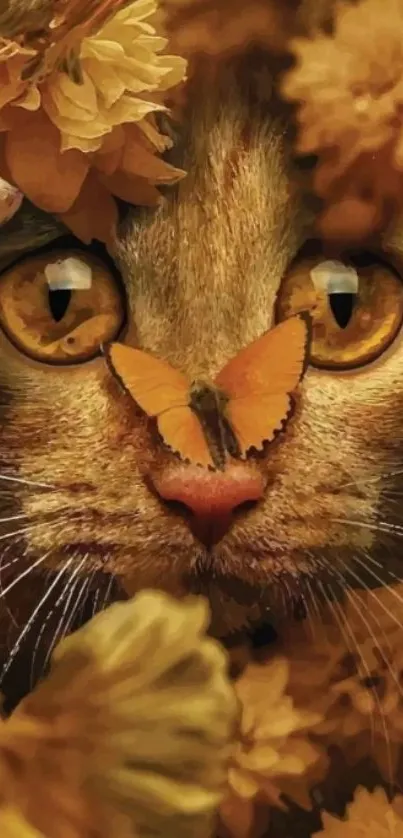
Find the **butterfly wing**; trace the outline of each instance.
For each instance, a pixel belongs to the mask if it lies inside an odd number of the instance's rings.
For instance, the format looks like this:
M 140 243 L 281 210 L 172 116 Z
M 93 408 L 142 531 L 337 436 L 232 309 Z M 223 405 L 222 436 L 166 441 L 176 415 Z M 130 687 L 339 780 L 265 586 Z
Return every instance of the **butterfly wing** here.
M 179 453 L 182 459 L 190 461 L 204 467 L 213 466 L 212 458 L 198 418 L 189 407 L 178 407 L 167 411 L 158 417 L 158 428 L 161 435 L 166 443 L 174 452 Z
M 301 313 L 279 324 L 274 328 L 240 351 L 237 356 L 226 365 L 217 377 L 215 383 L 230 399 L 226 407 L 226 416 L 238 440 L 242 456 L 252 447 L 261 448 L 264 442 L 270 442 L 285 423 L 292 409 L 291 395 L 300 381 L 306 368 L 311 323 L 309 314 Z
M 144 412 L 151 417 L 157 417 L 162 413 L 173 408 L 187 406 L 189 402 L 189 385 L 185 376 L 166 362 L 156 358 L 145 352 L 116 342 L 110 344 L 105 350 L 106 357 L 113 372 L 125 389 Z
M 105 350 L 106 357 L 113 372 L 133 399 L 148 416 L 156 418 L 158 429 L 165 443 L 183 458 L 190 460 L 204 466 L 212 465 L 211 455 L 198 419 L 189 406 L 189 385 L 185 376 L 166 362 L 152 356 L 147 353 L 119 343 L 112 343 Z

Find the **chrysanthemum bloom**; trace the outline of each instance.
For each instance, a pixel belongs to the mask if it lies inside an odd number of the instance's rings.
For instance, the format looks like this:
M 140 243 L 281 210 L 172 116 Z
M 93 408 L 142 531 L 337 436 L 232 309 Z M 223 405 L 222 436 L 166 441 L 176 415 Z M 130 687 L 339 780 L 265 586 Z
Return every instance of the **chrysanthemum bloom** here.
M 223 796 L 231 744 L 239 706 L 227 675 L 228 656 L 217 642 L 205 636 L 208 622 L 208 608 L 204 601 L 192 598 L 178 603 L 163 593 L 143 592 L 131 602 L 114 605 L 60 644 L 54 655 L 51 674 L 0 728 L 0 835 L 11 838 L 2 827 L 1 815 L 11 820 L 10 806 L 35 830 L 53 838 L 131 838 L 151 835 L 163 838 L 207 838 L 217 808 Z
M 379 788 L 372 793 L 363 788 L 358 788 L 355 794 L 354 801 L 347 808 L 346 817 L 342 819 L 336 818 L 326 813 L 322 817 L 324 829 L 312 838 L 367 838 L 400 838 L 403 834 L 403 796 L 398 796 L 390 804 L 384 790 Z
M 331 623 L 331 612 L 316 625 L 315 640 L 299 642 L 290 637 L 285 650 L 290 662 L 290 689 L 297 706 L 322 713 L 323 720 L 314 731 L 327 743 L 337 743 L 350 761 L 357 762 L 364 756 L 373 756 L 387 781 L 393 781 L 400 753 L 403 729 L 403 622 L 401 617 L 403 600 L 403 585 L 369 591 L 347 592 L 345 607 L 337 607 L 338 623 Z
M 285 658 L 276 658 L 262 665 L 250 664 L 235 684 L 235 690 L 242 707 L 242 713 L 238 742 L 231 761 L 228 778 L 229 791 L 220 809 L 221 818 L 235 838 L 242 838 L 249 835 L 253 824 L 256 801 L 264 801 L 275 806 L 283 807 L 282 794 L 288 795 L 302 805 L 310 806 L 308 790 L 314 779 L 324 775 L 327 763 L 322 752 L 310 742 L 308 735 L 320 720 L 320 715 L 296 709 L 288 692 L 289 668 Z
M 16 186 L 37 206 L 60 217 L 65 224 L 87 242 L 93 237 L 105 240 L 111 239 L 117 218 L 117 209 L 113 196 L 141 204 L 156 204 L 160 197 L 155 185 L 175 182 L 184 174 L 155 156 L 171 143 L 158 130 L 152 115 L 164 108 L 155 96 L 178 84 L 185 76 L 185 61 L 178 57 L 161 54 L 168 42 L 146 21 L 157 9 L 157 0 L 134 0 L 129 4 L 124 0 L 70 0 L 64 3 L 59 0 L 54 15 L 40 38 L 18 37 L 6 40 L 0 46 L 0 129 L 2 133 L 0 148 L 0 174 Z
M 382 218 L 382 206 L 389 203 L 402 203 L 400 195 L 403 181 L 403 43 L 400 36 L 403 26 L 403 8 L 400 0 L 362 0 L 359 4 L 339 4 L 335 13 L 334 30 L 332 36 L 314 32 L 311 39 L 295 39 L 290 46 L 298 64 L 284 79 L 282 90 L 287 99 L 298 101 L 299 137 L 296 149 L 301 153 L 319 153 L 321 157 L 314 182 L 316 192 L 330 202 L 329 213 L 333 213 L 333 225 L 340 223 L 340 236 L 343 231 L 342 215 L 336 211 L 343 205 L 344 216 L 352 201 L 361 235 Z M 353 213 L 349 211 L 344 232 L 354 223 Z

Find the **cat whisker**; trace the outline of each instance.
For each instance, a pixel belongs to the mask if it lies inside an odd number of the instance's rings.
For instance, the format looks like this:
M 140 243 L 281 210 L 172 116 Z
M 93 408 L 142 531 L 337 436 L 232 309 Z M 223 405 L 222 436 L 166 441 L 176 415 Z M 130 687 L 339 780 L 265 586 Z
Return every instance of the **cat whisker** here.
M 365 586 L 370 596 L 379 604 L 381 608 L 399 628 L 403 630 L 403 623 L 389 610 L 385 604 L 376 594 L 373 590 L 366 586 L 361 577 L 353 571 L 351 567 L 346 564 L 345 566 L 346 572 L 348 571 L 349 575 L 357 581 L 360 586 Z M 356 556 L 354 556 L 353 560 L 362 566 L 364 570 L 372 576 L 378 583 L 380 587 L 385 587 L 384 583 L 380 577 L 372 571 Z M 388 589 L 392 596 L 398 601 L 400 605 L 403 605 L 403 598 L 392 586 Z
M 361 486 L 372 485 L 386 480 L 398 476 L 403 475 L 403 469 L 396 469 L 388 472 L 384 472 L 380 475 L 368 478 L 368 477 L 357 479 L 359 480 L 354 479 L 337 487 L 338 491 L 340 491 L 353 486 Z
M 320 610 L 309 580 L 305 580 L 305 587 L 310 599 L 312 605 L 313 613 L 317 620 L 320 620 Z M 311 635 L 314 641 L 316 638 L 316 631 L 317 625 L 314 618 L 312 616 L 311 610 L 307 605 L 307 612 L 309 624 Z
M 390 535 L 395 534 L 399 536 L 403 536 L 403 526 L 392 524 L 382 521 L 371 523 L 364 521 L 341 518 L 332 518 L 328 519 L 333 523 L 336 523 L 354 527 L 359 527 L 365 529 Z
M 66 566 L 62 567 L 52 583 L 46 591 L 33 611 L 30 617 L 24 626 L 13 646 L 10 652 L 7 660 L 2 669 L 0 676 L 0 683 L 2 682 L 17 654 L 25 637 L 31 629 L 40 610 L 47 601 L 61 578 L 67 571 L 75 557 L 71 557 Z M 50 551 L 41 559 L 43 560 L 53 551 Z
M 17 623 L 13 614 L 3 594 L 2 576 L 2 572 L 8 568 L 15 563 L 20 561 L 22 557 L 18 556 L 16 557 L 5 564 L 3 564 L 3 560 L 13 545 L 8 543 L 4 549 L 1 555 L 0 562 L 0 600 L 2 600 L 2 605 L 6 610 L 11 620 L 15 627 L 17 627 Z
M 26 513 L 19 513 L 17 514 L 6 517 L 0 518 L 0 524 L 9 523 L 7 522 L 18 520 L 24 520 L 28 521 L 32 520 L 32 516 L 30 516 Z M 50 510 L 41 514 L 40 517 L 41 521 L 47 517 L 57 514 L 60 511 L 56 510 Z M 73 510 L 70 517 L 74 518 L 78 517 L 80 510 Z M 38 516 L 36 516 L 34 520 L 34 522 Z
M 85 603 L 88 590 L 89 586 L 89 579 L 85 578 L 82 585 L 74 607 L 70 614 L 64 629 L 64 634 L 67 634 L 75 619 L 78 613 L 80 607 Z
M 34 681 L 35 664 L 42 638 L 52 617 L 57 609 L 62 605 L 69 591 L 69 595 L 67 598 L 67 603 L 64 603 L 64 608 L 62 616 L 54 635 L 57 636 L 61 622 L 70 603 L 73 594 L 78 582 L 77 576 L 85 563 L 87 557 L 85 556 L 82 560 L 69 576 L 67 583 L 63 588 L 53 607 L 51 608 L 42 624 L 36 640 L 31 663 L 31 675 L 30 680 L 32 689 Z M 53 647 L 54 641 L 51 644 L 42 669 L 46 669 L 47 661 Z M 72 556 L 71 562 L 77 558 L 76 554 Z
M 0 518 L 0 524 L 9 523 L 7 522 L 18 520 L 27 520 L 28 516 L 24 512 L 19 514 L 2 518 Z
M 347 562 L 343 561 L 343 566 L 345 573 L 341 576 L 344 589 L 348 598 L 351 600 L 353 598 L 359 601 L 357 594 L 354 590 L 348 583 L 346 577 L 351 572 L 351 568 Z M 360 586 L 369 594 L 374 594 L 376 600 L 380 605 L 381 603 L 378 596 L 369 588 L 364 579 L 360 578 L 358 574 L 354 574 L 355 581 L 359 581 Z M 388 637 L 387 636 L 379 621 L 375 615 L 371 613 L 371 616 L 376 623 L 379 630 L 383 635 L 386 645 L 389 647 L 389 651 L 392 652 Z M 366 625 L 366 621 L 364 615 L 360 611 L 359 615 L 363 623 Z M 383 652 L 380 648 L 377 639 L 376 644 L 383 658 Z M 374 640 L 375 642 L 375 637 L 371 634 Z M 355 609 L 357 612 L 357 608 L 355 605 Z
M 385 648 L 386 646 L 389 651 L 390 658 L 393 656 L 393 651 L 388 637 L 377 616 L 371 612 L 371 617 L 375 623 L 377 631 L 383 636 L 385 643 L 385 647 L 380 645 L 379 640 L 372 627 L 363 612 L 363 608 L 356 591 L 353 590 L 350 585 L 346 585 L 346 593 L 350 603 L 359 617 L 378 651 L 396 687 L 401 698 L 403 699 L 403 689 L 400 680 L 399 675 L 393 667 L 393 662 L 386 653 Z M 362 586 L 368 593 L 372 592 L 362 579 Z M 390 771 L 390 782 L 393 783 L 395 779 Z M 375 598 L 382 607 L 382 603 L 376 595 Z M 387 753 L 390 761 L 390 747 Z M 346 571 L 350 570 L 346 565 Z
M 94 617 L 98 612 L 98 605 L 100 597 L 100 587 L 98 586 L 95 592 L 92 610 L 92 617 Z
M 371 683 L 372 674 L 362 653 L 361 647 L 347 616 L 338 602 L 327 599 L 329 608 L 332 612 L 341 633 L 349 650 L 353 655 L 357 655 L 369 681 Z M 375 702 L 385 738 L 385 742 L 387 749 L 387 757 L 390 783 L 393 784 L 393 767 L 391 749 L 391 743 L 387 723 L 380 698 L 377 691 L 374 686 L 369 686 Z M 375 722 L 373 710 L 370 715 L 372 745 L 374 748 L 375 732 Z M 377 647 L 381 651 L 379 646 L 372 632 L 371 637 L 375 640 Z
M 111 597 L 113 586 L 115 579 L 115 575 L 111 574 L 106 591 L 101 604 L 99 611 L 102 611 L 109 605 Z
M 2 588 L 1 593 L 0 600 L 4 600 L 7 594 L 20 582 L 28 576 L 35 570 L 43 564 L 50 555 L 54 552 L 54 548 L 51 548 L 35 561 L 22 571 L 8 584 L 6 588 Z
M 60 527 L 60 524 L 64 522 L 69 519 L 64 518 L 63 520 L 59 519 L 55 521 L 41 521 L 32 523 L 27 526 L 11 532 L 0 534 L 0 542 L 13 538 L 16 536 L 25 535 L 30 533 L 36 530 L 44 528 L 52 529 L 56 527 Z
M 50 484 L 33 481 L 25 478 L 17 477 L 0 473 L 0 480 L 7 481 L 28 486 L 33 487 L 50 489 L 57 492 L 57 487 Z
M 376 560 L 368 551 L 360 550 L 361 555 L 362 555 L 364 560 L 380 570 L 394 582 L 399 583 L 403 583 L 403 578 L 399 576 L 395 573 L 387 568 L 384 564 Z M 383 578 L 383 587 L 390 581 Z
M 380 654 L 397 688 L 402 699 L 403 699 L 403 689 L 400 683 L 399 677 L 393 668 L 391 662 L 386 655 L 383 648 L 380 647 L 379 641 L 364 614 L 357 606 L 360 602 L 356 592 L 349 586 L 347 588 L 347 595 L 354 609 L 362 621 L 369 634 Z M 383 636 L 386 645 L 392 654 L 392 650 L 388 638 L 379 620 L 372 614 L 371 616 L 376 623 L 376 627 Z
M 79 565 L 75 568 L 66 585 L 59 600 L 59 604 L 65 597 L 73 581 L 73 588 L 70 592 L 64 607 L 61 617 L 55 630 L 44 661 L 43 669 L 46 670 L 51 656 L 55 647 L 61 636 L 66 636 L 69 626 L 74 619 L 75 607 L 70 613 L 62 632 L 61 630 L 72 599 L 73 594 L 80 580 L 80 573 L 88 558 L 88 553 L 83 558 Z M 76 601 L 75 606 L 80 603 L 83 590 L 83 585 Z M 83 581 L 89 584 L 87 578 Z M 70 616 L 73 612 L 73 617 Z

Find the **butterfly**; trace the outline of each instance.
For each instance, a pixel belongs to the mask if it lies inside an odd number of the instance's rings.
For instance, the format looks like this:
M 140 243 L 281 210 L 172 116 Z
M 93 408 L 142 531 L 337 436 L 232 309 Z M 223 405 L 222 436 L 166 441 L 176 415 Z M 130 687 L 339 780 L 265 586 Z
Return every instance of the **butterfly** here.
M 159 433 L 166 445 L 183 459 L 205 467 L 224 469 L 228 455 L 235 458 L 245 458 L 251 449 L 261 450 L 264 444 L 271 442 L 282 429 L 292 414 L 294 404 L 292 395 L 306 371 L 311 330 L 311 318 L 307 312 L 302 312 L 280 323 L 243 349 L 225 365 L 213 382 L 201 381 L 190 382 L 184 374 L 167 363 L 143 351 L 115 342 L 104 347 L 105 356 L 111 371 L 143 412 L 156 420 Z

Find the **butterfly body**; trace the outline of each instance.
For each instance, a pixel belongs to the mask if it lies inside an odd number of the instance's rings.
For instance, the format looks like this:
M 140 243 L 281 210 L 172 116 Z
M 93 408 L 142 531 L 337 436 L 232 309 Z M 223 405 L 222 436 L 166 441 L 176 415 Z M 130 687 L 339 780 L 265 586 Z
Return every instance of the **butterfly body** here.
M 195 381 L 191 383 L 183 373 L 166 362 L 140 350 L 118 343 L 112 343 L 106 349 L 105 355 L 111 371 L 139 407 L 151 418 L 156 419 L 159 434 L 169 448 L 184 459 L 204 467 L 224 469 L 228 455 L 244 459 L 252 449 L 261 450 L 281 431 L 292 414 L 294 403 L 292 396 L 306 371 L 311 329 L 311 319 L 309 313 L 303 312 L 280 323 L 244 348 L 224 366 L 213 382 Z
M 224 469 L 228 453 L 233 457 L 241 457 L 241 452 L 236 437 L 225 414 L 225 410 L 229 400 L 225 393 L 211 384 L 197 380 L 191 384 L 189 406 L 196 415 L 204 433 L 205 438 L 214 466 L 220 470 Z

